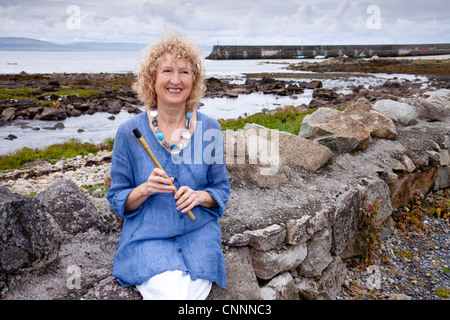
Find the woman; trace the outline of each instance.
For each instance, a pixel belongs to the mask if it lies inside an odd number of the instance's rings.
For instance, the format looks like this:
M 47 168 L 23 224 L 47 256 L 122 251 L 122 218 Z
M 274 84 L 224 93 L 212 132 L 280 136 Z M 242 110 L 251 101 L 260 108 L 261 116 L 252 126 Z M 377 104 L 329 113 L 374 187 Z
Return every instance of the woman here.
M 124 218 L 122 234 L 114 260 L 113 274 L 119 283 L 125 286 L 136 285 L 144 299 L 205 299 L 208 295 L 213 281 L 225 289 L 226 283 L 225 263 L 221 247 L 221 231 L 218 220 L 223 214 L 231 191 L 223 154 L 223 137 L 219 122 L 195 110 L 205 91 L 204 78 L 200 49 L 178 34 L 162 39 L 152 47 L 146 55 L 137 76 L 135 87 L 139 97 L 148 107 L 147 111 L 121 124 L 117 132 L 114 145 L 111 172 L 112 183 L 107 195 L 112 208 L 117 215 Z M 156 167 L 133 133 L 137 127 L 167 174 Z M 192 221 L 186 214 L 190 209 L 196 218 Z M 178 190 L 174 196 L 172 183 Z

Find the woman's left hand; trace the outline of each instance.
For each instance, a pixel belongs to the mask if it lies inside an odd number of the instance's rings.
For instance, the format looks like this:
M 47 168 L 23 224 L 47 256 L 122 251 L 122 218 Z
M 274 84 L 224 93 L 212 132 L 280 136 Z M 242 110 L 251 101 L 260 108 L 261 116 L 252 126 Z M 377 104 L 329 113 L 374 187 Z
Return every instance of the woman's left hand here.
M 180 212 L 185 213 L 194 208 L 195 206 L 200 205 L 207 207 L 213 207 L 218 205 L 208 192 L 204 191 L 195 191 L 190 188 L 186 186 L 181 186 L 178 190 L 174 197 L 178 201 L 176 202 L 177 210 L 183 210 Z

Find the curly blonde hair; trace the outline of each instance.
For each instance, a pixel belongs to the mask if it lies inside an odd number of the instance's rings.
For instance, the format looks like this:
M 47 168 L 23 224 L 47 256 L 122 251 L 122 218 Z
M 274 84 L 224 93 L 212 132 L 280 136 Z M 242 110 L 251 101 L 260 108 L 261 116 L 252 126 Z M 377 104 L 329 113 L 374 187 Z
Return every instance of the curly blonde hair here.
M 193 86 L 190 94 L 186 102 L 186 106 L 187 110 L 192 111 L 197 108 L 200 100 L 204 95 L 206 88 L 204 81 L 205 73 L 202 63 L 201 52 L 200 46 L 185 36 L 173 33 L 161 38 L 158 42 L 151 46 L 149 50 L 143 56 L 140 62 L 140 69 L 137 73 L 137 78 L 133 86 L 140 100 L 149 108 L 157 104 L 157 96 L 155 91 L 156 73 L 159 64 L 165 54 L 168 53 L 172 55 L 175 60 L 181 58 L 185 59 L 191 69 L 191 73 L 193 80 Z

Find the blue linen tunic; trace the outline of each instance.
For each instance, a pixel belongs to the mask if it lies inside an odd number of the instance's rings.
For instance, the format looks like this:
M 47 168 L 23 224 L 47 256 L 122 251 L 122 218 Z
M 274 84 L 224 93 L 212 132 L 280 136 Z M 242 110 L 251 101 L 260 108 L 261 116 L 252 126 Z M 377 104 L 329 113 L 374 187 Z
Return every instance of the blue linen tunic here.
M 130 286 L 142 283 L 154 275 L 170 270 L 180 270 L 188 273 L 193 280 L 200 278 L 214 282 L 226 289 L 226 274 L 224 257 L 221 248 L 221 231 L 218 219 L 223 215 L 231 191 L 224 159 L 223 145 L 223 137 L 220 126 L 217 121 L 197 111 L 197 123 L 191 139 L 185 149 L 175 156 L 169 152 L 159 143 L 151 130 L 146 112 L 122 123 L 117 131 L 113 149 L 111 169 L 111 187 L 108 191 L 107 198 L 114 212 L 124 220 L 121 236 L 114 259 L 113 275 L 122 286 Z M 155 167 L 151 159 L 132 132 L 135 127 L 139 130 L 169 177 L 175 177 L 174 185 L 178 188 L 187 186 L 194 190 L 203 190 L 208 192 L 219 205 L 215 208 L 196 206 L 191 210 L 196 219 L 192 221 L 187 214 L 183 214 L 176 207 L 173 193 L 158 193 L 151 196 L 136 210 L 125 212 L 125 203 L 128 196 L 133 189 L 146 181 Z

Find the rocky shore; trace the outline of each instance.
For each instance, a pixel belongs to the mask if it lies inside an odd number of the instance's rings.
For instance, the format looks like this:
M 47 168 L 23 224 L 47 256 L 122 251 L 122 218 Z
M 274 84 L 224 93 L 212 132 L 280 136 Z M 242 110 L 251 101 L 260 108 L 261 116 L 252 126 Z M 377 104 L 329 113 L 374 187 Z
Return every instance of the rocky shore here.
M 381 99 L 395 99 L 418 96 L 428 90 L 419 82 L 410 81 L 403 83 L 396 81 L 387 81 L 380 86 L 372 86 L 368 88 L 358 85 L 351 87 L 352 93 L 347 94 L 337 93 L 335 89 L 324 89 L 320 79 L 354 77 L 356 72 L 361 76 L 371 77 L 371 73 L 402 73 L 428 76 L 428 87 L 439 89 L 449 87 L 450 64 L 448 60 L 421 61 L 382 59 L 372 61 L 353 59 L 337 58 L 320 63 L 311 63 L 305 62 L 289 65 L 287 69 L 301 71 L 313 71 L 313 74 L 304 73 L 246 74 L 247 80 L 242 84 L 237 84 L 225 79 L 210 78 L 206 79 L 207 91 L 205 97 L 211 98 L 222 97 L 236 98 L 240 95 L 260 92 L 282 96 L 293 96 L 303 93 L 305 89 L 314 89 L 313 100 L 308 104 L 301 107 L 312 108 L 322 106 L 343 107 L 350 101 L 363 97 L 372 102 Z M 136 77 L 133 73 L 113 74 L 109 73 L 93 74 L 84 73 L 76 74 L 28 74 L 24 72 L 15 75 L 0 74 L 0 125 L 19 120 L 62 120 L 68 117 L 74 117 L 84 114 L 92 114 L 98 112 L 110 112 L 112 117 L 123 109 L 131 113 L 143 112 L 138 108 L 141 104 L 131 87 Z M 298 77 L 312 77 L 311 81 L 297 81 Z
M 328 103 L 304 118 L 298 136 L 250 124 L 241 131 L 224 131 L 226 160 L 232 191 L 225 215 L 221 219 L 223 249 L 227 266 L 228 290 L 214 286 L 208 299 L 310 299 L 447 299 L 450 282 L 448 274 L 448 216 L 423 216 L 416 219 L 405 210 L 413 200 L 425 208 L 436 207 L 441 199 L 448 202 L 448 189 L 450 185 L 450 92 L 445 81 L 436 81 L 432 90 L 414 86 L 410 89 L 402 84 L 355 91 L 353 96 L 344 102 L 346 109 L 340 112 L 334 104 L 338 96 L 325 92 L 331 98 L 315 97 Z M 119 287 L 111 274 L 113 259 L 119 238 L 122 221 L 112 212 L 105 198 L 105 191 L 108 187 L 111 152 L 104 151 L 94 155 L 61 160 L 53 165 L 45 162 L 29 163 L 27 167 L 0 175 L 0 229 L 2 236 L 0 274 L 1 299 L 141 299 L 136 289 Z M 210 95 L 218 87 L 216 92 L 262 86 L 268 90 L 278 90 L 280 81 L 268 77 L 251 79 L 240 87 L 214 80 L 209 86 Z M 367 264 L 362 257 L 368 244 L 363 233 L 381 241 L 378 248 L 373 248 L 371 261 Z M 370 220 L 370 230 L 363 223 L 364 213 L 376 213 Z M 406 225 L 405 218 L 416 223 Z M 301 110 L 310 106 L 296 106 Z

